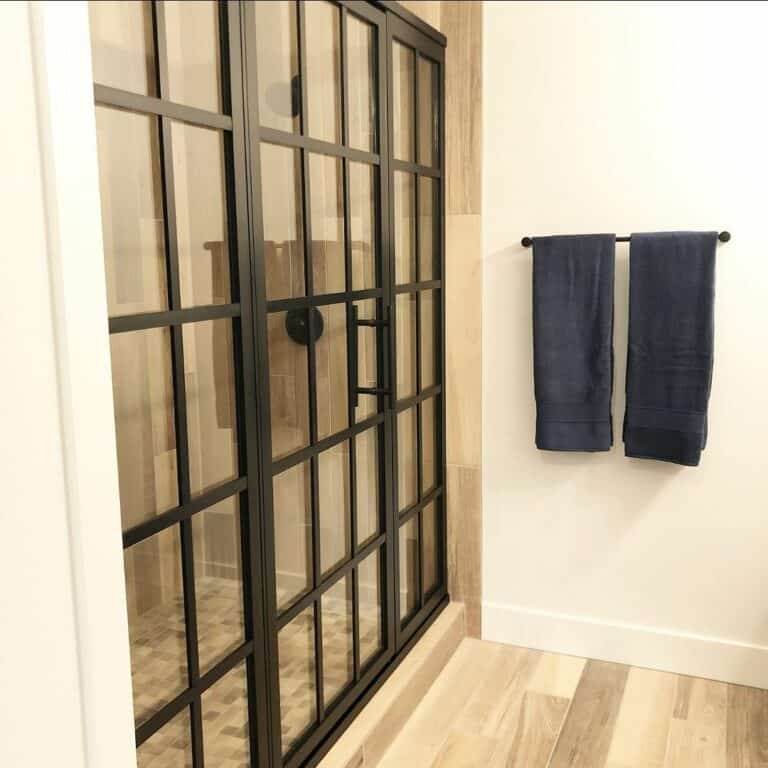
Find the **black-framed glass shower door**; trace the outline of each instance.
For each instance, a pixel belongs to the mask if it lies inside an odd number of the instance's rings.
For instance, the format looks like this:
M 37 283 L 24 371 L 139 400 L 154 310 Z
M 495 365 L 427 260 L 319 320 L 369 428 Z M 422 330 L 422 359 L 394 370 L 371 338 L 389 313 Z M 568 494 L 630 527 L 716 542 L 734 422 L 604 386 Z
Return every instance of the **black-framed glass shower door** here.
M 444 48 L 398 17 L 388 16 L 388 126 L 391 150 L 390 171 L 391 204 L 389 215 L 394 267 L 391 271 L 394 299 L 392 365 L 395 388 L 394 468 L 397 480 L 394 487 L 397 528 L 396 567 L 399 581 L 395 597 L 397 648 L 404 646 L 446 594 L 446 538 L 444 454 L 445 403 L 444 398 L 445 365 L 444 346 L 445 317 L 443 285 L 445 257 L 443 231 L 445 201 L 443 88 Z
M 267 329 L 260 353 L 265 363 L 261 390 L 270 404 L 270 417 L 261 434 L 267 457 L 265 472 L 267 625 L 273 697 L 274 750 L 289 765 L 299 765 L 314 751 L 359 695 L 375 679 L 394 653 L 393 598 L 394 569 L 393 530 L 387 511 L 391 508 L 391 420 L 388 415 L 390 289 L 388 223 L 381 214 L 388 209 L 386 107 L 385 14 L 367 2 L 260 2 L 247 7 L 245 19 L 257 236 L 257 301 L 262 308 L 258 319 Z
M 137 754 L 139 768 L 216 765 L 231 760 L 255 766 L 269 766 L 261 594 L 255 587 L 261 570 L 255 402 L 254 368 L 244 146 L 239 4 L 169 2 L 89 3 L 102 213 Z
M 443 251 L 442 50 L 382 5 L 364 2 L 174 2 L 90 3 L 102 210 L 138 757 L 140 766 L 216 766 L 226 759 L 256 766 L 311 764 L 386 675 L 446 597 L 443 462 Z

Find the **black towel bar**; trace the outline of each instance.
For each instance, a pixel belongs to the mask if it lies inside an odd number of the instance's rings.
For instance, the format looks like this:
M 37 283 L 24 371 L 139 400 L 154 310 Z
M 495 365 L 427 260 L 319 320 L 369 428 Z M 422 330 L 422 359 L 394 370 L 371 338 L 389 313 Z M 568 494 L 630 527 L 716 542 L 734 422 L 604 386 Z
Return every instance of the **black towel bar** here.
M 731 237 L 731 233 L 728 231 L 723 231 L 718 234 L 719 241 L 723 243 L 730 241 Z M 533 246 L 533 238 L 526 236 L 521 239 L 522 246 L 527 248 Z M 630 242 L 631 238 L 630 236 L 616 236 L 616 242 Z

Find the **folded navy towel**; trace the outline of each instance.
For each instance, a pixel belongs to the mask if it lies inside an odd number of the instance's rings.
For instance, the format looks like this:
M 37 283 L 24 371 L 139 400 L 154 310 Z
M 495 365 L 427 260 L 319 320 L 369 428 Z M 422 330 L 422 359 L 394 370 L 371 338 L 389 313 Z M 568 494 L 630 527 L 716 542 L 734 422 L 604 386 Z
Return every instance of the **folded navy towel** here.
M 539 449 L 561 451 L 608 451 L 612 444 L 611 400 L 613 383 L 613 309 L 615 246 L 615 234 L 538 237 L 533 240 L 533 298 L 534 374 L 537 415 L 536 424 L 536 445 Z
M 671 232 L 662 233 L 632 234 L 630 249 L 630 285 L 629 340 L 627 370 L 627 404 L 624 422 L 625 455 L 630 457 L 656 459 L 696 467 L 707 438 L 707 409 L 711 386 L 713 361 L 715 255 L 718 232 Z

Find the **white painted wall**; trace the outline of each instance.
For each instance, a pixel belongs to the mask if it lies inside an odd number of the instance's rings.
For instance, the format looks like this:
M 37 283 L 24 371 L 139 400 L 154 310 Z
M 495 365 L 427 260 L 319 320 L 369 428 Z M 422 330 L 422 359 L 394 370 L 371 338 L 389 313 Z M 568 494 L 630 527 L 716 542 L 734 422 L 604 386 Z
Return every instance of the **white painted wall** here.
M 484 438 L 483 625 L 486 638 L 768 686 L 768 405 L 768 100 L 764 96 L 768 57 L 764 36 L 768 18 L 766 3 L 487 3 L 484 8 L 483 231 L 484 285 Z M 531 322 L 531 253 L 519 245 L 522 235 L 669 229 L 730 229 L 734 240 L 718 249 L 715 370 L 710 412 L 710 439 L 699 469 L 624 458 L 621 440 L 627 327 L 628 245 L 617 245 L 614 422 L 618 441 L 611 453 L 590 455 L 545 453 L 535 450 Z
M 135 756 L 112 401 L 87 10 L 85 2 L 7 3 L 0 5 L 0 71 L 4 73 L 0 151 L 0 226 L 2 230 L 0 324 L 0 476 L 2 492 L 0 515 L 0 762 L 3 768 L 91 768 L 135 766 Z

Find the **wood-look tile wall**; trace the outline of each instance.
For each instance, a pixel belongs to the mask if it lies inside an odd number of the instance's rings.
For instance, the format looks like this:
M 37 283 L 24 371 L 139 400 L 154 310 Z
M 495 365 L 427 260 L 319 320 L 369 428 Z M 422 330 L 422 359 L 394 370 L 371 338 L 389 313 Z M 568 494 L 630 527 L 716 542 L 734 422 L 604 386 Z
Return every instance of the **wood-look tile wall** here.
M 401 2 L 404 7 L 441 31 L 447 38 L 446 63 L 446 132 L 447 200 L 446 241 L 447 375 L 446 387 L 449 589 L 452 598 L 466 604 L 468 635 L 480 636 L 482 511 L 481 480 L 482 452 L 481 414 L 482 410 L 482 336 L 481 187 L 482 79 L 482 2 L 427 2 Z

